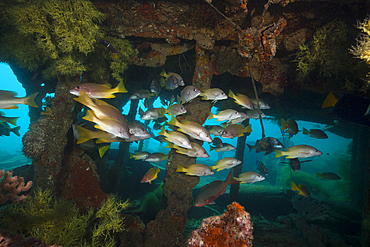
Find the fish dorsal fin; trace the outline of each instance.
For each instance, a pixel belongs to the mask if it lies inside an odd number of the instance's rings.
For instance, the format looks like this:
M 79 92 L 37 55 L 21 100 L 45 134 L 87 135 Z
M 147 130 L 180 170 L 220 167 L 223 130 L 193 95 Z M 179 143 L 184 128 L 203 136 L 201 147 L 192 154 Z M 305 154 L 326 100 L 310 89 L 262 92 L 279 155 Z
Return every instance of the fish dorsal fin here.
M 102 85 L 110 89 L 111 87 L 112 89 L 112 85 L 109 83 L 106 83 L 102 84 Z
M 11 97 L 17 96 L 19 94 L 16 92 L 12 91 L 0 90 L 0 98 Z

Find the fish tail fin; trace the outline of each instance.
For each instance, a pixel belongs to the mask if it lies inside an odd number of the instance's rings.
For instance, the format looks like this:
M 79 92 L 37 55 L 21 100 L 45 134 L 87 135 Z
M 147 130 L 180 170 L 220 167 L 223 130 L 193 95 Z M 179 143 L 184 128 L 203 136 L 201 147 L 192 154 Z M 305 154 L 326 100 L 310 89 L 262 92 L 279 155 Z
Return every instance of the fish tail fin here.
M 160 74 L 161 77 L 167 77 L 167 74 L 163 68 Z
M 325 99 L 321 107 L 322 108 L 332 107 L 335 106 L 338 101 L 332 92 L 331 91 Z
M 117 87 L 113 89 L 115 93 L 126 93 L 128 92 L 124 85 L 123 81 L 121 81 L 117 86 Z
M 229 89 L 229 92 L 228 97 L 235 98 L 235 94 L 232 92 L 233 91 Z
M 101 147 L 99 147 L 98 151 L 99 149 L 99 153 L 101 159 L 102 158 L 106 152 L 110 147 L 110 145 L 105 145 Z
M 74 100 L 90 108 L 94 105 L 94 103 L 88 95 L 87 95 L 85 91 L 81 90 L 80 95 L 78 98 L 74 98 Z
M 231 169 L 227 178 L 225 181 L 227 184 L 236 183 L 240 183 L 240 181 L 235 180 L 233 176 L 233 169 Z
M 296 184 L 292 181 L 291 182 L 291 190 L 294 191 L 299 191 L 299 189 Z
M 206 94 L 204 93 L 200 93 L 199 96 L 203 98 L 200 98 L 203 100 L 207 100 L 208 98 Z
M 165 81 L 163 77 L 161 77 L 160 80 L 160 85 L 161 87 L 165 87 Z
M 175 148 L 174 144 L 172 143 L 168 143 L 166 147 L 167 148 Z
M 20 136 L 20 135 L 19 131 L 21 127 L 19 126 L 16 127 L 10 130 L 15 134 L 15 135 Z
M 248 126 L 243 129 L 243 133 L 246 132 L 252 132 L 252 127 L 250 123 Z
M 288 128 L 288 125 L 286 120 L 282 118 L 281 119 L 281 130 L 284 130 Z
M 247 144 L 248 148 L 250 149 L 249 152 L 251 152 L 254 148 L 255 150 L 255 146 L 254 146 Z
M 177 119 L 172 115 L 171 114 L 171 118 L 168 123 L 168 124 L 178 126 L 178 122 L 179 123 Z
M 321 177 L 321 173 L 320 175 L 316 170 L 316 174 L 315 178 L 320 177 Z
M 210 151 L 212 151 L 216 149 L 216 147 L 210 146 Z
M 129 153 L 130 155 L 129 159 L 135 158 L 134 155 L 135 154 Z
M 177 96 L 177 102 L 181 104 L 182 102 L 181 98 L 178 94 Z
M 25 97 L 24 100 L 24 104 L 29 105 L 27 106 L 31 106 L 37 108 L 38 108 L 38 107 L 34 100 L 35 98 L 38 94 L 38 93 L 38 92 L 31 95 Z
M 10 119 L 10 117 L 6 119 L 6 123 L 7 122 L 15 126 L 17 125 L 16 122 L 19 118 L 20 117 L 11 117 Z
M 160 132 L 157 134 L 161 135 L 164 135 L 165 137 L 166 132 L 164 128 L 164 126 L 162 126 Z
M 78 137 L 77 144 L 80 144 L 89 140 L 94 139 L 93 135 L 92 134 L 93 131 L 91 131 L 82 127 L 78 125 L 76 125 L 76 130 L 77 128 L 79 139 Z
M 208 166 L 213 170 L 215 170 L 217 167 L 218 166 Z
M 212 119 L 216 117 L 215 116 L 211 111 L 208 117 L 208 119 Z
M 96 117 L 92 110 L 87 110 L 86 114 L 83 118 L 83 119 L 91 122 L 95 122 L 96 118 Z
M 176 172 L 186 172 L 186 169 L 183 167 L 177 164 L 177 167 Z
M 275 150 L 276 153 L 275 158 L 276 158 L 280 157 L 284 155 L 284 152 L 280 150 Z
M 303 127 L 303 134 L 309 134 L 309 131 Z

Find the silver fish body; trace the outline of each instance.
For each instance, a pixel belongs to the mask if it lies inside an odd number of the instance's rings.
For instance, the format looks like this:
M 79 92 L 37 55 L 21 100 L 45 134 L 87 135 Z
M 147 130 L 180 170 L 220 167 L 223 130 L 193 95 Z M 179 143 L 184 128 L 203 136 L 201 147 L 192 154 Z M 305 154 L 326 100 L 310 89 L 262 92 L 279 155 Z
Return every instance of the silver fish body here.
M 191 85 L 190 85 L 188 86 L 187 86 L 181 91 L 180 96 L 178 99 L 179 104 L 180 103 L 184 103 L 189 102 L 193 99 L 197 97 L 201 92 L 200 90 L 195 87 Z

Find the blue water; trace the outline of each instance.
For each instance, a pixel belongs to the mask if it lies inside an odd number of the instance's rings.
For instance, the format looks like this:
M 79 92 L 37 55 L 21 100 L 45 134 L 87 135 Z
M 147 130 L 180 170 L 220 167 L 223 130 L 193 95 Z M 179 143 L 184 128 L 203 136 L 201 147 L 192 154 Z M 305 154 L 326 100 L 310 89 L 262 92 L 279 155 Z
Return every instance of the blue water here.
M 19 132 L 21 137 L 17 136 L 11 132 L 9 137 L 5 136 L 0 136 L 0 152 L 8 152 L 12 153 L 22 151 L 22 136 L 27 132 L 30 121 L 30 119 L 28 114 L 29 110 L 27 105 L 17 105 L 20 107 L 17 109 L 1 109 L 0 111 L 4 112 L 6 116 L 11 117 L 20 117 L 17 121 L 17 125 L 21 127 Z M 26 92 L 21 83 L 17 79 L 17 78 L 11 69 L 8 64 L 0 63 L 0 90 L 6 90 L 13 91 L 18 93 L 17 97 L 22 97 L 26 96 Z
M 302 171 L 314 174 L 318 168 L 315 164 L 319 165 L 326 164 L 326 171 L 336 172 L 336 166 L 335 162 L 338 155 L 345 152 L 351 140 L 347 139 L 326 131 L 329 139 L 316 139 L 304 134 L 300 131 L 299 133 L 291 138 L 287 147 L 294 145 L 304 144 L 312 146 L 323 152 L 323 156 L 313 157 L 314 161 L 308 165 L 302 166 Z M 1 110 L 8 116 L 19 116 L 17 123 L 21 127 L 20 132 L 20 138 L 12 133 L 9 137 L 5 136 L 0 137 L 0 152 L 3 154 L 11 154 L 20 155 L 22 148 L 22 137 L 27 130 L 29 125 L 28 106 L 24 105 L 19 105 L 19 109 Z M 26 96 L 26 92 L 10 68 L 7 64 L 0 64 L 0 72 L 1 90 L 9 90 L 17 92 L 19 97 Z M 271 164 L 275 162 L 275 153 L 265 156 L 263 152 L 258 154 L 254 150 L 250 152 L 247 146 L 245 148 L 243 164 L 243 172 L 250 171 L 256 171 L 256 160 L 263 161 L 268 169 L 274 168 Z M 235 157 L 235 150 L 221 153 L 211 152 L 208 143 L 204 143 L 203 146 L 210 156 L 210 158 L 198 158 L 196 163 L 203 163 L 209 165 L 214 165 L 220 159 L 226 157 Z M 281 140 L 281 135 L 280 126 L 274 122 L 270 121 L 268 116 L 263 121 L 266 136 L 276 138 Z M 151 152 L 162 152 L 167 154 L 170 150 L 166 148 L 166 143 L 161 144 L 157 141 L 153 139 L 144 140 L 144 150 Z M 253 131 L 247 138 L 247 144 L 254 145 L 257 140 L 261 139 L 262 135 L 260 121 L 251 119 L 250 122 Z M 303 121 L 297 121 L 300 130 L 304 128 L 308 129 L 315 128 L 321 129 L 325 125 Z M 223 143 L 228 143 L 236 147 L 237 145 L 237 139 L 222 138 Z M 208 125 L 216 125 L 220 123 L 214 119 L 209 119 L 203 124 Z M 162 107 L 161 100 L 158 98 L 153 101 L 153 107 Z M 123 107 L 123 114 L 128 114 L 130 107 L 130 101 Z M 138 148 L 138 143 L 133 143 L 130 147 L 130 152 L 135 152 Z M 215 175 L 222 178 L 227 176 L 228 171 L 221 171 Z M 141 99 L 138 106 L 145 110 L 144 101 Z M 166 161 L 160 161 L 159 166 L 165 169 L 166 165 Z M 134 119 L 143 123 L 138 113 Z M 112 143 L 111 148 L 118 148 L 118 143 Z M 216 114 L 218 109 L 214 106 L 211 111 Z M 152 130 L 156 136 L 159 131 Z M 149 128 L 153 127 L 153 123 L 149 123 Z

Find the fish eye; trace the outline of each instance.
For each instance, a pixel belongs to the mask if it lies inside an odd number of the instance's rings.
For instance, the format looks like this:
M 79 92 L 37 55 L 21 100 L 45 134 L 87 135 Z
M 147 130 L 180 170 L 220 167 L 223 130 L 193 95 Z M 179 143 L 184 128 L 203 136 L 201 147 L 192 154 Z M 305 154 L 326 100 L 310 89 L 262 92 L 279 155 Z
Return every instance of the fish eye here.
M 80 87 L 78 86 L 76 86 L 76 89 L 80 89 Z

